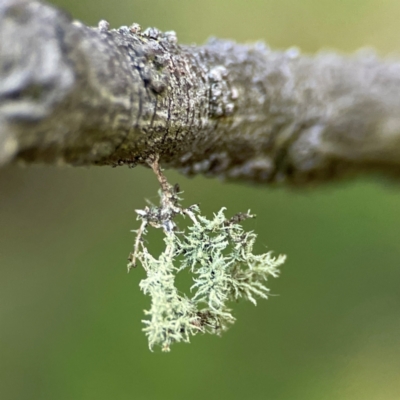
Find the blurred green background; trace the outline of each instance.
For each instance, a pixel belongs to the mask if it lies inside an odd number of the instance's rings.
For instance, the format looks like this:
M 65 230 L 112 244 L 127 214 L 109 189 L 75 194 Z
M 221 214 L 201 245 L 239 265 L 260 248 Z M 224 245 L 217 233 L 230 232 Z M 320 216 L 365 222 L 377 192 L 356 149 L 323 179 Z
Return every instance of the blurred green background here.
M 174 344 L 171 353 L 149 352 L 142 328 L 143 309 L 149 308 L 149 300 L 139 292 L 138 283 L 144 275 L 139 267 L 126 275 L 126 261 L 134 239 L 130 231 L 137 227 L 134 210 L 143 206 L 145 197 L 156 202 L 157 181 L 148 169 L 140 168 L 87 168 L 14 167 L 0 170 L 0 394 L 1 400 L 205 399 L 388 400 L 400 398 L 400 215 L 399 210 L 400 186 L 380 180 L 361 180 L 305 191 L 229 184 L 199 177 L 190 180 L 172 171 L 167 173 L 171 183 L 179 182 L 185 193 L 186 204 L 199 203 L 208 215 L 225 205 L 231 214 L 250 208 L 259 217 L 246 225 L 258 233 L 258 252 L 267 247 L 289 256 L 280 278 L 269 282 L 274 296 L 255 307 L 249 303 L 234 304 L 237 323 L 221 337 L 197 335 L 190 344 Z M 400 3 L 396 0 L 229 0 L 130 0 L 57 0 L 57 4 L 67 10 L 76 18 L 93 25 L 104 18 L 114 27 L 135 22 L 177 32 L 181 43 L 203 42 L 211 35 L 244 41 L 265 40 L 275 49 L 295 45 L 308 53 L 327 47 L 350 53 L 364 45 L 375 47 L 381 55 L 400 51 Z

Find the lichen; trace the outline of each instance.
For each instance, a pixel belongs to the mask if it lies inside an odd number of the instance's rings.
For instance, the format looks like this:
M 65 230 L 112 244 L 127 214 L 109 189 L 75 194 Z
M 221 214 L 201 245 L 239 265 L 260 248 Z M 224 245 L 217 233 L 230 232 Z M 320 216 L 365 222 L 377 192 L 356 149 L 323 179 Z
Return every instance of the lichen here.
M 142 210 L 136 210 L 141 225 L 137 232 L 134 250 L 129 256 L 128 272 L 139 261 L 148 276 L 140 282 L 140 289 L 151 298 L 151 308 L 144 313 L 149 317 L 144 322 L 145 326 L 144 331 L 148 337 L 150 350 L 156 345 L 160 345 L 163 351 L 169 351 L 172 342 L 189 342 L 191 336 L 201 332 L 219 334 L 228 328 L 235 320 L 227 303 L 242 298 L 249 300 L 256 305 L 256 297 L 267 298 L 270 290 L 264 284 L 269 276 L 278 277 L 279 267 L 284 263 L 286 256 L 273 257 L 271 252 L 258 255 L 253 254 L 253 248 L 257 235 L 252 231 L 246 232 L 241 225 L 241 221 L 254 217 L 250 212 L 240 213 L 229 219 L 225 215 L 224 207 L 210 219 L 202 215 L 197 204 L 184 209 L 180 204 L 181 199 L 178 186 L 172 187 L 165 178 L 156 158 L 149 162 L 157 176 L 161 185 L 160 195 L 161 199 L 160 206 L 147 206 Z M 158 258 L 151 255 L 143 240 L 149 226 L 162 229 L 165 235 L 165 248 Z M 189 270 L 193 275 L 192 296 L 188 297 L 178 291 L 175 285 L 175 275 L 183 270 Z M 180 231 L 175 221 L 177 216 L 188 217 L 192 224 L 184 231 Z

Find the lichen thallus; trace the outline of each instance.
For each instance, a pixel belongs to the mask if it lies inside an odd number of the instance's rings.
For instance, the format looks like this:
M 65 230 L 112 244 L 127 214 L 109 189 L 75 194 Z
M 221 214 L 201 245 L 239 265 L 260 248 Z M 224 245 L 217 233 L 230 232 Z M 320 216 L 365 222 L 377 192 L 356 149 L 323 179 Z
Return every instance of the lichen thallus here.
M 268 276 L 278 277 L 280 267 L 287 257 L 283 254 L 274 258 L 270 252 L 258 255 L 252 253 L 256 237 L 254 231 L 246 232 L 241 225 L 242 221 L 254 217 L 250 212 L 238 214 L 227 220 L 224 207 L 209 220 L 201 214 L 198 204 L 184 209 L 180 203 L 181 199 L 178 185 L 173 186 L 169 184 L 159 164 L 158 155 L 147 160 L 162 187 L 159 192 L 161 200 L 159 206 L 150 205 L 141 210 L 136 210 L 137 218 L 142 223 L 136 233 L 133 252 L 129 255 L 128 272 L 139 261 L 148 276 L 140 282 L 140 288 L 146 294 L 151 296 L 151 308 L 144 313 L 149 317 L 143 320 L 151 351 L 155 345 L 160 345 L 163 351 L 169 351 L 172 343 L 181 341 L 189 342 L 190 336 L 200 332 L 208 332 L 218 334 L 227 329 L 235 320 L 227 303 L 242 297 L 256 304 L 255 297 L 268 298 L 269 290 L 265 285 Z M 143 239 L 149 226 L 163 230 L 164 234 L 165 250 L 157 257 L 152 256 Z M 175 275 L 186 268 L 193 274 L 192 297 L 182 293 L 175 286 Z M 177 216 L 188 217 L 192 224 L 183 231 L 179 230 L 175 220 Z

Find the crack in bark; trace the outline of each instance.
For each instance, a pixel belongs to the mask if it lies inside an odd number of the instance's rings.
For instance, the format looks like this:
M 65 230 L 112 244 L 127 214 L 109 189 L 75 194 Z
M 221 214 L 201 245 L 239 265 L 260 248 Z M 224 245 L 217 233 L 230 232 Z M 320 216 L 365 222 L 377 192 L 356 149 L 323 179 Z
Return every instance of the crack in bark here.
M 168 102 L 167 118 L 167 122 L 166 131 L 162 139 L 162 144 L 164 144 L 166 138 L 169 134 L 169 129 L 171 121 L 171 100 L 169 97 Z

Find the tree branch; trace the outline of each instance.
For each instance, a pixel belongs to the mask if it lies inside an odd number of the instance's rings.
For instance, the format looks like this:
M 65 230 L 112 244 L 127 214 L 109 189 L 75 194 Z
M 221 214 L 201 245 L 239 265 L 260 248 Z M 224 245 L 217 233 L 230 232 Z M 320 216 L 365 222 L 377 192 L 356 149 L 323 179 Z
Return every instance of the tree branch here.
M 400 63 L 396 61 L 383 61 L 365 53 L 347 57 L 329 53 L 319 54 L 313 57 L 301 55 L 293 49 L 283 52 L 272 51 L 262 43 L 242 45 L 229 41 L 212 39 L 204 46 L 178 46 L 175 33 L 150 28 L 142 32 L 137 24 L 111 31 L 104 20 L 94 29 L 72 19 L 62 11 L 44 3 L 19 0 L 3 0 L 0 4 L 0 165 L 19 160 L 24 162 L 81 165 L 127 165 L 145 164 L 149 157 L 158 154 L 163 165 L 178 169 L 187 174 L 201 173 L 225 178 L 262 183 L 285 182 L 298 185 L 325 181 L 358 173 L 379 172 L 396 177 L 400 177 Z

